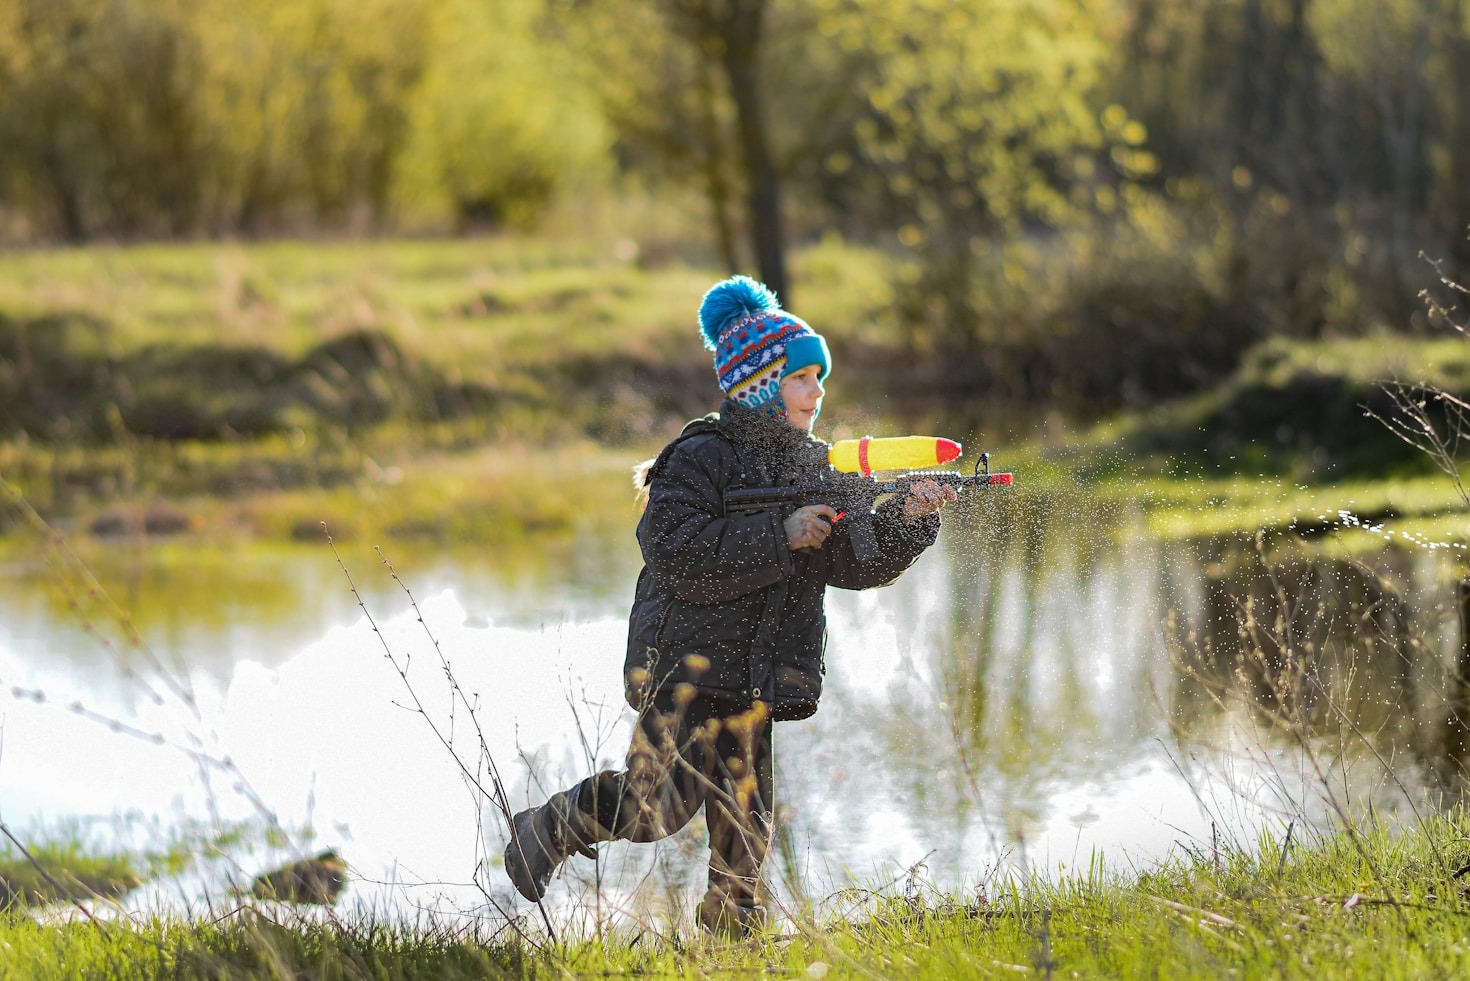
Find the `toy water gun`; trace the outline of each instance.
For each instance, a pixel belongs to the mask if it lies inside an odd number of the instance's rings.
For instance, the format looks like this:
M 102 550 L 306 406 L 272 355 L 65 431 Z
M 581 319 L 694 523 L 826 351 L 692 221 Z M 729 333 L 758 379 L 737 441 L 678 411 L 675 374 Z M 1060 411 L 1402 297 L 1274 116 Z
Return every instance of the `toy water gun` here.
M 925 436 L 847 439 L 832 445 L 827 456 L 832 470 L 814 485 L 734 489 L 724 493 L 724 506 L 727 516 L 772 509 L 788 512 L 809 504 L 827 503 L 839 512 L 838 519 L 847 519 L 855 554 L 861 562 L 879 555 L 872 521 L 877 502 L 884 495 L 907 492 L 912 486 L 927 479 L 959 490 L 1013 485 L 1013 473 L 991 473 L 988 452 L 980 454 L 973 473 L 928 469 L 958 459 L 962 452 L 962 444 L 945 438 Z M 874 477 L 874 471 L 905 471 L 890 477 Z
M 858 439 L 841 440 L 833 444 L 829 451 L 829 463 L 839 471 L 871 476 L 873 471 L 908 470 L 934 467 L 956 460 L 962 453 L 962 444 L 942 437 L 910 436 L 876 438 L 865 436 Z

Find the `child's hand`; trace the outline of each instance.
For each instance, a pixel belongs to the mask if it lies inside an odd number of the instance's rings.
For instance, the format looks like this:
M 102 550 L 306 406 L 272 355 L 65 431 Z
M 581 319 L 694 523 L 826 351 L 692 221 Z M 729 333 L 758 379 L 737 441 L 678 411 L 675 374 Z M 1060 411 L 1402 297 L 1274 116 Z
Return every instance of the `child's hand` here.
M 783 522 L 783 526 L 787 536 L 789 549 L 793 551 L 805 548 L 820 548 L 832 530 L 832 522 L 838 518 L 838 512 L 829 505 L 819 504 L 801 507 Z
M 932 480 L 924 480 L 913 485 L 903 503 L 900 515 L 905 524 L 911 525 L 924 516 L 940 510 L 945 504 L 957 500 L 958 493 L 955 488 L 946 484 L 942 485 Z

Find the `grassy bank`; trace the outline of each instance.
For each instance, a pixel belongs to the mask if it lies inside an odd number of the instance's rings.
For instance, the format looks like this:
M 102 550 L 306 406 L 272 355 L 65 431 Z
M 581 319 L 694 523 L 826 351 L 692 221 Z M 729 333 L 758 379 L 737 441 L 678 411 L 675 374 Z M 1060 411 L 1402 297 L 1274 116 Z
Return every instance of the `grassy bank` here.
M 1463 395 L 1470 387 L 1470 342 L 1452 335 L 1411 340 L 1395 335 L 1302 342 L 1271 341 L 1249 352 L 1238 369 L 1219 385 L 1181 401 L 1115 416 L 1058 444 L 1034 448 L 1022 458 L 1049 481 L 1073 480 L 1105 499 L 1142 505 L 1149 534 L 1166 538 L 1184 538 L 1269 530 L 1319 540 L 1335 529 L 1360 528 L 1378 535 L 1334 540 L 1333 547 L 1368 549 L 1392 540 L 1461 548 L 1470 540 L 1461 493 L 1449 475 L 1437 468 L 1428 454 L 1404 441 L 1384 422 L 1400 412 L 1387 388 L 1400 383 Z M 1449 436 L 1457 426 L 1429 398 L 1430 417 Z
M 1356 826 L 1316 840 L 1291 826 L 1247 851 L 1203 850 L 1124 879 L 1104 876 L 1100 865 L 1058 882 L 1018 881 L 964 896 L 861 892 L 831 898 L 819 914 L 804 913 L 772 934 L 746 943 L 718 943 L 655 923 L 596 939 L 565 937 L 550 943 L 511 930 L 428 924 L 412 928 L 321 919 L 275 905 L 223 910 L 198 922 L 83 921 L 43 925 L 27 917 L 0 926 L 0 978 L 103 976 L 114 978 L 392 977 L 396 978 L 589 977 L 881 977 L 950 978 L 1025 975 L 1072 977 L 1449 977 L 1470 969 L 1470 938 L 1466 932 L 1467 891 L 1461 876 L 1470 824 L 1463 810 L 1400 831 Z
M 163 246 L 19 252 L 0 257 L 0 390 L 9 408 L 2 434 L 76 443 L 113 443 L 125 438 L 222 441 L 291 433 L 364 435 L 388 424 L 437 430 L 460 421 L 460 437 L 532 442 L 574 432 L 621 444 L 653 436 L 650 426 L 705 410 L 713 390 L 709 357 L 699 342 L 694 320 L 699 298 L 719 271 L 673 263 L 645 267 L 588 246 L 513 237 L 464 240 Z M 861 366 L 864 345 L 887 347 L 895 340 L 882 311 L 891 300 L 880 256 L 835 244 L 807 249 L 796 264 L 802 315 L 830 327 L 850 379 Z
M 571 509 L 555 484 L 570 468 L 585 472 L 628 467 L 717 401 L 709 356 L 698 340 L 693 312 L 716 271 L 671 264 L 645 268 L 594 246 L 551 246 L 522 238 L 422 242 L 164 246 L 17 252 L 0 257 L 0 475 L 49 520 L 76 531 L 108 534 L 143 523 L 154 533 L 296 537 L 315 533 L 321 521 L 390 538 L 470 538 L 506 531 L 527 515 L 530 526 L 571 524 Z M 857 390 L 872 376 L 870 350 L 886 351 L 894 339 L 880 312 L 888 301 L 875 256 L 834 244 L 808 249 L 797 266 L 805 316 L 831 326 L 846 382 Z
M 585 500 L 565 491 L 570 475 L 613 474 L 655 450 L 684 420 L 713 408 L 717 392 L 693 323 L 699 296 L 718 272 L 668 261 L 638 264 L 596 240 L 573 244 L 506 237 L 447 241 L 160 246 L 16 252 L 0 257 L 0 474 L 57 528 L 98 538 L 190 536 L 210 540 L 315 538 L 324 520 L 343 535 L 435 543 L 500 539 L 545 528 L 574 531 Z M 796 308 L 829 336 L 838 368 L 829 385 L 829 436 L 927 427 L 990 450 L 1032 488 L 1074 490 L 1145 503 L 1155 532 L 1180 536 L 1267 527 L 1319 529 L 1341 508 L 1370 521 L 1403 520 L 1413 535 L 1459 535 L 1453 494 L 1422 458 L 1364 412 L 1386 410 L 1383 380 L 1426 381 L 1460 392 L 1470 388 L 1470 347 L 1460 338 L 1371 337 L 1264 345 L 1246 355 L 1236 375 L 1188 400 L 1125 413 L 1089 430 L 1057 405 L 1000 405 L 974 398 L 937 400 L 929 383 L 941 366 L 917 362 L 892 314 L 891 268 L 882 254 L 832 242 L 804 248 L 794 260 Z M 0 530 L 18 524 L 7 509 Z

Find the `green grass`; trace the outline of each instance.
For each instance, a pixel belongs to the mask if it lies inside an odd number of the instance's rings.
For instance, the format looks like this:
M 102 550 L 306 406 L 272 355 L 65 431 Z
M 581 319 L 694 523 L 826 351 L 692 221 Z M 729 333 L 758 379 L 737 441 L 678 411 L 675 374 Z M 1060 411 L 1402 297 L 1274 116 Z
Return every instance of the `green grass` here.
M 1141 532 L 1160 539 L 1184 539 L 1272 531 L 1319 540 L 1330 550 L 1373 550 L 1394 539 L 1461 547 L 1470 541 L 1464 502 L 1452 479 L 1367 412 L 1390 413 L 1382 383 L 1409 379 L 1454 393 L 1470 393 L 1470 344 L 1463 338 L 1368 337 L 1314 342 L 1270 342 L 1251 352 L 1231 379 L 1193 398 L 1109 418 L 1060 442 L 1022 446 L 1007 453 L 1006 467 L 1023 473 L 1026 485 L 1051 492 L 1082 493 L 1144 511 Z M 1373 533 L 1347 536 L 1329 534 L 1342 529 L 1374 529 Z
M 554 459 L 565 453 L 585 462 L 590 439 L 618 456 L 620 468 L 655 451 L 684 420 L 715 407 L 718 391 L 694 322 L 699 298 L 719 271 L 670 263 L 647 269 L 615 258 L 610 246 L 511 237 L 439 241 L 165 245 L 21 251 L 0 255 L 0 403 L 11 406 L 8 434 L 0 444 L 0 475 L 47 518 L 73 527 L 112 526 L 167 503 L 187 512 L 181 531 L 217 536 L 231 527 L 266 538 L 311 535 L 324 515 L 345 533 L 432 540 L 506 531 L 505 508 L 488 505 L 489 491 L 506 491 L 534 527 L 568 525 L 568 496 L 544 481 L 567 475 Z M 804 312 L 850 348 L 842 375 L 857 390 L 866 353 L 892 345 L 884 257 L 832 241 L 808 247 L 792 260 Z M 509 478 L 477 482 L 492 455 L 511 463 L 535 463 L 521 474 L 529 490 L 517 494 Z M 406 475 L 397 488 L 382 478 L 391 472 Z
M 239 245 L 201 244 L 16 251 L 0 255 L 0 312 L 19 321 L 60 315 L 84 317 L 104 326 L 103 348 L 115 357 L 160 343 L 176 346 L 250 345 L 298 358 L 324 338 L 359 329 L 382 331 L 434 368 L 547 398 L 577 401 L 576 393 L 544 392 L 548 368 L 616 354 L 652 362 L 697 361 L 706 374 L 710 369 L 696 331 L 695 314 L 700 298 L 720 270 L 670 263 L 651 269 L 615 259 L 612 248 L 507 236 L 475 239 Z M 803 315 L 840 338 L 877 343 L 892 341 L 891 319 L 879 314 L 891 300 L 884 257 L 832 241 L 808 248 L 792 259 Z
M 509 235 L 477 238 L 232 244 L 200 243 L 17 250 L 0 254 L 0 310 L 21 318 L 67 311 L 84 313 L 113 325 L 119 350 L 158 341 L 209 343 L 232 337 L 253 339 L 284 350 L 301 349 L 338 324 L 371 317 L 450 362 L 458 356 L 458 341 L 482 333 L 466 328 L 470 322 L 502 317 L 492 334 L 538 345 L 546 332 L 586 344 L 606 335 L 611 314 L 619 340 L 649 339 L 672 325 L 693 339 L 698 300 L 719 270 L 667 261 L 650 267 L 617 259 L 611 246 L 582 235 L 547 238 Z M 791 259 L 805 317 L 813 322 L 846 324 L 862 318 L 871 332 L 873 311 L 889 303 L 888 262 L 880 253 L 848 247 L 836 238 L 801 249 Z
M 632 507 L 631 468 L 646 455 L 633 448 L 607 448 L 586 440 L 568 440 L 549 450 L 518 445 L 489 445 L 454 451 L 392 447 L 280 448 L 258 445 L 155 447 L 137 454 L 124 451 L 65 452 L 0 471 L 9 485 L 29 500 L 61 504 L 71 529 L 106 539 L 163 541 L 182 534 L 204 544 L 241 540 L 323 541 L 323 524 L 340 540 L 375 538 L 443 545 L 471 541 L 499 546 L 514 545 L 531 537 L 567 534 Z M 97 482 L 84 491 L 67 490 L 83 480 Z
M 684 420 L 714 407 L 717 391 L 693 322 L 698 299 L 718 271 L 670 262 L 649 267 L 618 260 L 606 241 L 505 236 L 464 240 L 172 245 L 19 251 L 0 255 L 0 394 L 43 431 L 0 441 L 0 475 L 49 520 L 73 534 L 146 525 L 164 534 L 203 542 L 315 540 L 323 520 L 342 537 L 405 542 L 506 541 L 518 528 L 574 533 L 588 499 L 564 488 L 573 473 L 611 472 L 655 451 Z M 1339 508 L 1420 536 L 1464 538 L 1453 493 L 1424 457 L 1363 415 L 1362 404 L 1381 405 L 1380 381 L 1395 378 L 1470 389 L 1470 346 L 1463 339 L 1387 336 L 1261 345 L 1224 384 L 1187 400 L 1123 415 L 1048 443 L 987 446 L 1029 486 L 1076 489 L 1146 506 L 1150 532 L 1174 538 L 1288 527 L 1316 535 Z M 838 425 L 931 425 L 891 420 L 915 399 L 894 359 L 905 343 L 892 314 L 891 258 L 833 240 L 805 247 L 793 256 L 795 307 L 831 337 L 838 363 L 828 398 Z M 945 433 L 985 407 L 927 403 L 919 414 Z M 5 344 L 23 344 L 42 371 L 9 371 Z M 15 514 L 0 509 L 0 533 L 17 525 Z
M 1303 536 L 1316 536 L 1336 528 L 1372 525 L 1406 535 L 1442 534 L 1447 542 L 1464 542 L 1470 535 L 1470 527 L 1464 520 L 1463 503 L 1447 480 L 1428 476 L 1377 481 L 1347 481 L 1329 484 L 1295 484 L 1273 477 L 1236 477 L 1207 480 L 1123 480 L 1114 478 L 1099 484 L 1098 493 L 1107 498 L 1140 497 L 1147 507 L 1146 530 L 1150 536 L 1167 539 L 1194 538 L 1250 532 L 1262 529 L 1291 531 Z
M 1463 397 L 1470 396 L 1470 342 L 1459 336 L 1431 338 L 1381 334 L 1363 337 L 1313 341 L 1271 340 L 1251 350 L 1230 378 L 1192 398 L 1111 421 L 1085 442 L 1109 439 L 1133 457 L 1167 458 L 1173 467 L 1224 473 L 1265 473 L 1296 481 L 1326 482 L 1428 473 L 1432 466 L 1425 455 L 1399 438 L 1379 419 L 1395 417 L 1393 401 L 1384 391 L 1385 384 L 1425 385 Z M 1431 403 L 1431 415 L 1444 422 Z
M 420 329 L 432 341 L 441 322 L 474 317 L 470 308 L 478 296 L 504 290 L 534 300 L 563 286 L 568 270 L 615 279 L 621 266 L 611 256 L 563 242 L 554 246 L 509 237 L 467 240 L 368 242 L 281 242 L 257 245 L 194 244 L 13 251 L 0 257 L 0 308 L 19 318 L 68 311 L 90 315 L 111 325 L 113 350 L 120 351 L 161 340 L 177 344 L 252 341 L 287 351 L 300 350 L 333 327 L 370 321 L 407 333 Z
M 107 906 L 151 880 L 179 875 L 195 867 L 202 858 L 269 848 L 301 847 L 313 837 L 309 829 L 289 829 L 247 821 L 188 822 L 166 829 L 135 814 L 106 819 L 72 816 L 19 828 L 0 822 L 0 880 L 9 894 L 13 921 L 27 911 L 45 916 L 69 908 L 81 916 L 80 907 Z
M 708 381 L 709 361 L 695 337 L 693 311 L 713 272 L 682 267 L 645 271 L 624 263 L 498 240 L 314 245 L 187 246 L 16 253 L 0 258 L 0 359 L 13 361 L 15 378 L 0 370 L 0 394 L 36 415 L 20 422 L 50 441 L 113 442 L 121 431 L 209 436 L 350 432 L 354 438 L 385 420 L 420 424 L 495 413 L 495 429 L 527 439 L 584 429 L 610 413 L 619 424 L 601 434 L 614 439 L 643 425 L 656 405 L 640 405 L 629 391 L 640 369 Z M 382 352 L 358 352 L 349 346 L 362 337 L 384 341 Z
M 1061 447 L 1032 444 L 1008 449 L 998 460 L 995 468 L 1015 471 L 1017 484 L 1006 493 L 1022 511 L 1028 494 L 1064 500 L 1086 500 L 1120 514 L 1136 515 L 1137 520 L 1123 523 L 1124 533 L 1167 542 L 1268 532 L 1308 541 L 1325 552 L 1370 552 L 1396 540 L 1419 545 L 1430 543 L 1457 548 L 1470 545 L 1470 521 L 1453 482 L 1443 474 L 1420 472 L 1324 481 L 1292 478 L 1272 473 L 1241 473 L 1235 465 L 1212 467 L 1163 455 L 1131 454 L 1121 438 L 1097 434 Z
M 1403 830 L 1375 825 L 1345 828 L 1320 838 L 1284 828 L 1247 850 L 1199 851 L 1123 878 L 1103 873 L 1100 859 L 1079 875 L 1057 881 L 1022 880 L 964 896 L 868 894 L 842 917 L 798 915 L 795 929 L 741 943 L 718 942 L 648 923 L 646 929 L 542 943 L 499 924 L 476 929 L 429 923 L 410 928 L 305 917 L 275 906 L 194 920 L 40 923 L 15 919 L 0 928 L 0 978 L 106 977 L 271 978 L 294 976 L 426 978 L 638 977 L 959 978 L 1031 974 L 1062 977 L 1158 977 L 1405 978 L 1458 976 L 1470 969 L 1466 884 L 1455 875 L 1470 851 L 1470 819 L 1460 808 Z
M 368 924 L 347 927 L 300 918 L 278 911 L 234 913 L 216 922 L 181 923 L 156 921 L 138 926 L 123 920 L 100 924 L 85 922 L 42 926 L 28 921 L 0 930 L 6 956 L 0 960 L 0 979 L 67 979 L 85 977 L 128 979 L 330 978 L 458 979 L 536 976 L 524 948 L 504 942 L 479 943 L 448 930 L 425 932 Z
M 14 894 L 14 902 L 27 907 L 36 907 L 73 900 L 88 901 L 98 898 L 115 899 L 123 896 L 143 882 L 135 857 L 124 852 L 97 854 L 93 848 L 75 836 L 61 839 L 47 840 L 28 847 L 25 854 L 11 841 L 6 840 L 0 851 L 0 878 Z

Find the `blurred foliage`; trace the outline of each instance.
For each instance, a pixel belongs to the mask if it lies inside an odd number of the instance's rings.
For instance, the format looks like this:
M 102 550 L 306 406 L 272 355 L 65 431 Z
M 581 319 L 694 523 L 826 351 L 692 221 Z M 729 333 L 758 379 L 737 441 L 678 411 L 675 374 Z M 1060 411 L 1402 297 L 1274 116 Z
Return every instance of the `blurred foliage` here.
M 522 220 L 596 150 L 597 127 L 563 86 L 547 84 L 557 73 L 555 50 L 539 42 L 530 23 L 540 5 L 534 0 L 487 5 L 447 0 L 303 0 L 284 4 L 275 0 L 0 0 L 0 194 L 35 232 L 75 241 L 89 238 L 251 233 L 329 228 L 385 229 L 439 215 L 457 223 Z
M 1146 127 L 1161 169 L 1151 186 L 1177 205 L 1192 198 L 1209 207 L 1227 247 L 1221 258 L 1235 296 L 1253 305 L 1272 331 L 1311 335 L 1384 323 L 1402 328 L 1417 312 L 1413 300 L 1424 277 L 1418 254 L 1470 260 L 1465 233 L 1470 212 L 1470 9 L 1460 0 L 1218 0 L 1195 9 L 1152 0 L 1133 0 L 1132 16 L 1116 25 L 1117 69 L 1111 73 L 1112 91 Z
M 433 232 L 530 227 L 560 213 L 565 234 L 585 234 L 602 202 L 626 198 L 684 210 L 682 239 L 648 243 L 636 215 L 619 215 L 622 253 L 646 266 L 692 257 L 787 280 L 780 239 L 796 245 L 831 236 L 889 253 L 888 310 L 926 388 L 949 395 L 1040 398 L 1090 409 L 1147 404 L 1226 378 L 1249 348 L 1269 337 L 1326 338 L 1427 326 L 1413 299 L 1425 277 L 1419 255 L 1470 262 L 1470 5 L 1463 0 L 1028 0 L 297 0 L 0 0 L 0 237 L 19 242 L 281 234 Z
M 1271 340 L 1254 348 L 1234 373 L 1220 385 L 1170 409 L 1141 414 L 1113 435 L 1137 455 L 1165 455 L 1181 466 L 1205 464 L 1222 472 L 1281 475 L 1320 482 L 1391 473 L 1397 478 L 1433 472 L 1432 460 L 1369 416 L 1394 417 L 1395 402 L 1383 379 L 1415 376 L 1423 384 L 1462 400 L 1470 396 L 1470 352 L 1461 338 L 1406 341 L 1374 336 L 1336 342 Z M 1442 426 L 1445 420 L 1445 405 L 1430 403 L 1425 416 Z
M 87 907 L 117 901 L 150 881 L 171 880 L 175 883 L 191 872 L 210 878 L 236 878 L 241 861 L 262 851 L 269 859 L 299 853 L 313 841 L 316 832 L 309 827 L 287 827 L 265 820 L 184 820 L 166 827 L 159 818 L 129 812 L 110 816 L 68 816 L 15 829 L 6 825 L 0 843 L 0 912 L 9 913 L 11 925 L 21 919 L 12 914 L 22 910 L 36 911 L 74 903 Z
M 606 161 L 609 135 L 584 78 L 588 70 L 567 47 L 547 37 L 540 1 L 420 0 L 438 28 L 422 82 L 406 105 L 412 136 L 403 162 L 400 192 L 408 224 L 449 225 L 458 231 L 531 223 L 555 195 L 577 181 L 595 175 Z
M 59 827 L 42 832 L 45 836 L 22 849 L 10 836 L 9 828 L 0 849 L 0 907 L 31 907 L 69 901 L 89 901 L 97 898 L 117 899 L 142 884 L 139 867 L 147 863 L 137 856 L 102 845 L 78 820 L 64 820 Z

